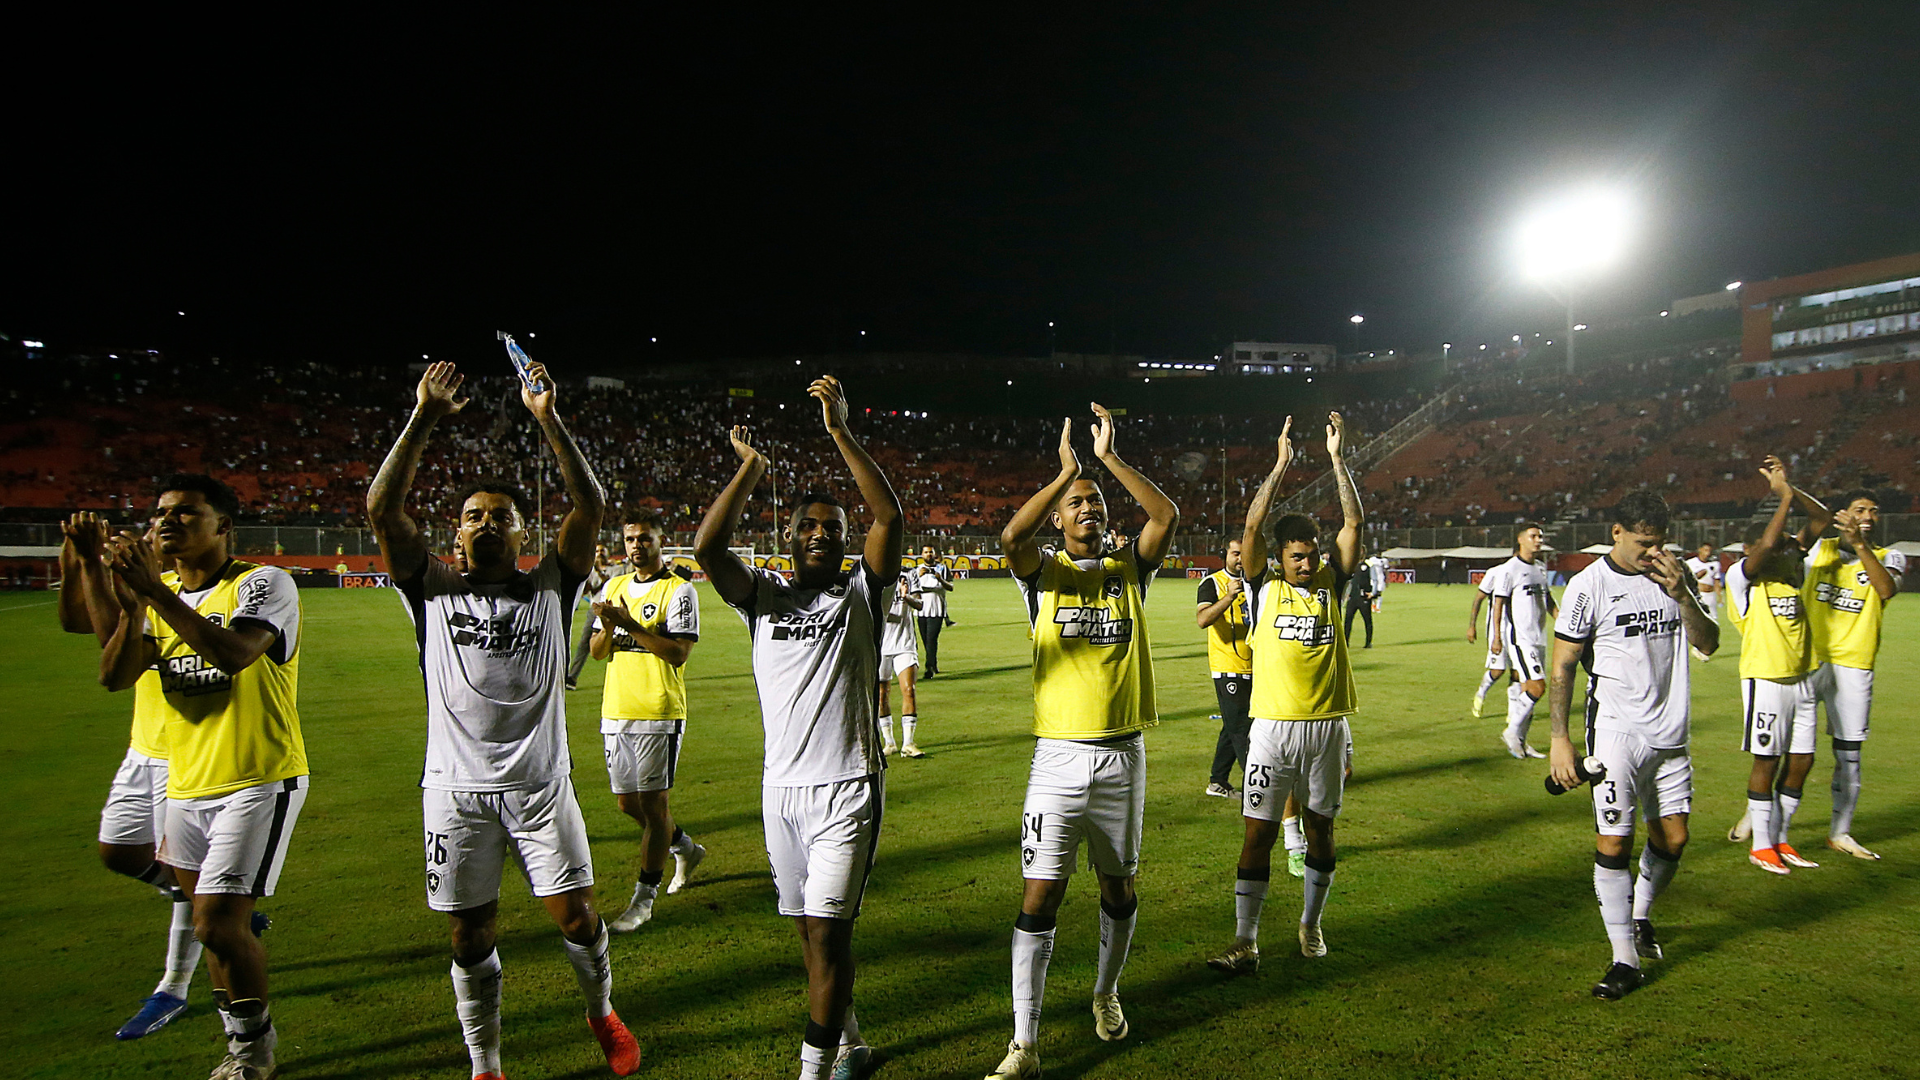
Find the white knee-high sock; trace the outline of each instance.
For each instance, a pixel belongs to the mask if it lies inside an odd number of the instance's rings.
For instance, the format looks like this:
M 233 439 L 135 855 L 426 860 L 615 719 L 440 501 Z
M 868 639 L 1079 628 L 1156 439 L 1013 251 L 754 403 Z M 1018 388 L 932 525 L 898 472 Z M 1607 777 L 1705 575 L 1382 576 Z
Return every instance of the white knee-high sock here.
M 1532 718 L 1538 700 L 1530 695 L 1520 683 L 1513 683 L 1508 690 L 1508 730 L 1516 733 L 1523 742 L 1527 738 Z
M 1332 886 L 1335 870 L 1335 862 L 1331 858 L 1323 860 L 1310 854 L 1306 857 L 1303 893 L 1303 906 L 1300 921 L 1305 926 L 1317 926 Z
M 563 939 L 563 943 L 586 1002 L 588 1016 L 595 1018 L 603 1018 L 612 1012 L 610 1000 L 612 984 L 609 950 L 609 937 L 605 921 L 601 919 L 595 938 L 589 945 L 579 945 Z
M 1756 792 L 1749 790 L 1747 794 L 1748 815 L 1752 831 L 1750 845 L 1751 850 L 1756 852 L 1773 848 L 1776 842 L 1776 834 L 1774 824 L 1774 799 L 1771 792 Z
M 1235 892 L 1236 939 L 1257 944 L 1261 912 L 1270 882 L 1270 869 L 1255 870 L 1241 869 L 1236 873 Z
M 1482 679 L 1476 692 L 1476 696 L 1483 697 L 1488 694 L 1499 678 L 1498 673 L 1488 672 L 1483 672 Z
M 1123 908 L 1112 908 L 1102 899 L 1100 922 L 1101 929 L 1095 988 L 1095 994 L 1113 993 L 1125 964 L 1136 924 L 1138 902 L 1136 897 Z
M 1050 916 L 1031 916 L 1022 914 L 1013 933 L 1012 948 L 1012 983 L 1014 1014 L 1014 1040 L 1030 1046 L 1036 1043 L 1038 1026 L 1044 999 L 1047 970 L 1054 944 L 1055 920 Z
M 1649 919 L 1653 902 L 1671 881 L 1677 871 L 1679 855 L 1669 854 L 1657 848 L 1649 841 L 1643 847 L 1640 863 L 1640 874 L 1634 884 L 1633 919 Z M 1756 836 L 1760 832 L 1757 820 L 1754 824 Z
M 904 714 L 900 719 L 902 744 L 909 746 L 916 746 L 917 714 Z
M 1801 802 L 1802 788 L 1790 788 L 1783 785 L 1776 789 L 1776 809 L 1774 823 L 1776 845 L 1789 843 L 1789 828 Z
M 894 720 L 892 713 L 888 712 L 879 717 L 879 727 L 883 745 L 895 745 Z
M 1830 825 L 1830 837 L 1836 838 L 1850 834 L 1852 822 L 1862 785 L 1861 751 L 1859 742 L 1842 743 L 1839 739 L 1834 741 L 1835 763 L 1832 784 L 1833 813 Z
M 178 998 L 185 999 L 203 950 L 195 935 L 191 900 L 181 899 L 172 902 L 166 961 L 165 974 L 155 989 L 155 993 L 166 993 Z
M 496 950 L 472 967 L 463 967 L 456 962 L 451 966 L 451 977 L 456 999 L 456 1010 L 471 1060 L 473 1075 L 501 1073 L 501 963 Z
M 1594 885 L 1605 930 L 1613 952 L 1613 962 L 1640 967 L 1632 926 L 1633 880 L 1625 855 L 1614 858 L 1595 854 Z
M 1284 845 L 1289 853 L 1305 852 L 1306 848 L 1306 841 L 1301 821 L 1298 816 L 1283 818 Z

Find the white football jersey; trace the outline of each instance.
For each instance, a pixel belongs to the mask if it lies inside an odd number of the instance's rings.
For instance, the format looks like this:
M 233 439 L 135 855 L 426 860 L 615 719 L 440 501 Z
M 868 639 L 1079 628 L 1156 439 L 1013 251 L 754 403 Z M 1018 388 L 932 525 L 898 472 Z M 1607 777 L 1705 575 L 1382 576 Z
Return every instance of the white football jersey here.
M 920 613 L 907 604 L 907 594 L 896 585 L 892 602 L 887 608 L 883 628 L 881 651 L 884 656 L 917 655 L 918 644 L 916 616 Z
M 1503 597 L 1506 605 L 1506 626 L 1498 629 L 1509 645 L 1540 647 L 1545 643 L 1548 605 L 1550 594 L 1548 573 L 1540 564 L 1523 561 L 1516 555 L 1498 568 L 1502 571 L 1497 584 L 1491 595 Z
M 1718 559 L 1702 560 L 1696 557 L 1690 557 L 1683 563 L 1701 586 L 1713 585 L 1719 586 L 1724 584 L 1724 573 Z M 1715 594 L 1702 594 L 1716 600 Z
M 1501 563 L 1485 571 L 1478 586 L 1479 591 L 1490 600 L 1492 596 L 1498 594 L 1502 584 L 1502 579 L 1506 573 L 1507 563 Z M 1485 631 L 1490 641 L 1500 635 L 1500 629 L 1493 624 L 1490 601 L 1487 606 Z
M 947 593 L 952 587 L 951 571 L 943 565 L 929 566 L 920 563 L 913 572 L 916 576 L 916 583 L 922 591 L 922 606 L 916 614 L 921 617 L 945 617 L 947 613 Z
M 428 739 L 421 785 L 429 789 L 472 792 L 530 790 L 570 776 L 571 762 L 567 743 L 564 683 L 569 647 L 568 623 L 586 580 L 567 571 L 551 552 L 532 571 L 500 584 L 474 584 L 437 558 L 427 555 L 422 573 L 398 587 L 415 627 L 427 697 Z
M 875 692 L 883 611 L 893 600 L 894 579 L 873 576 L 858 559 L 853 570 L 823 588 L 803 589 L 768 569 L 754 570 L 755 591 L 746 603 L 736 608 L 749 628 L 753 672 L 761 706 L 765 736 L 764 786 L 789 787 L 829 784 L 879 773 L 885 768 L 878 744 Z
M 1685 748 L 1689 737 L 1690 674 L 1686 633 L 1678 604 L 1648 575 L 1623 571 L 1604 555 L 1574 576 L 1565 590 L 1555 627 L 1556 638 L 1585 645 L 1583 660 L 1588 670 L 1587 728 L 1589 749 L 1595 731 L 1614 731 L 1637 736 L 1655 749 Z

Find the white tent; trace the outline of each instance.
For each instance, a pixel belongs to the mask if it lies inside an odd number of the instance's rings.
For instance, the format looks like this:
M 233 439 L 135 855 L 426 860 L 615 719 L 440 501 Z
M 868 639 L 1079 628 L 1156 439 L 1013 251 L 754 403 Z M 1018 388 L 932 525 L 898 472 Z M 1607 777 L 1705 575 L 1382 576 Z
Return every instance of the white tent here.
M 1889 545 L 1892 549 L 1910 557 L 1920 556 L 1920 542 L 1912 541 L 1902 541 Z
M 1512 555 L 1512 549 L 1501 547 L 1460 546 L 1437 553 L 1443 557 L 1450 558 L 1477 559 L 1503 559 Z
M 1379 553 L 1382 557 L 1392 560 L 1413 560 L 1439 557 L 1447 553 L 1444 549 L 1426 549 L 1406 547 L 1394 547 Z
M 1594 544 L 1581 549 L 1581 553 L 1596 555 L 1606 554 L 1612 550 L 1611 545 L 1601 544 Z

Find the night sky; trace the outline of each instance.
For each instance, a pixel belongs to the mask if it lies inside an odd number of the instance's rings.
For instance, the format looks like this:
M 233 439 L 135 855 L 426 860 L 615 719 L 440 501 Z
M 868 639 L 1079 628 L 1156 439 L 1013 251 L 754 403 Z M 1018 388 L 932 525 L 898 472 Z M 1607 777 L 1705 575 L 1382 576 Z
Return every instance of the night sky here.
M 1508 234 L 1528 202 L 1569 182 L 1602 177 L 1632 189 L 1641 214 L 1630 258 L 1595 295 L 1593 316 L 1651 313 L 1676 295 L 1920 249 L 1920 4 L 1663 4 L 1247 7 L 953 13 L 953 22 L 731 16 L 699 21 L 657 5 L 627 21 L 590 21 L 548 6 L 492 19 L 445 7 L 440 22 L 113 23 L 103 10 L 65 27 L 15 27 L 6 62 L 7 221 L 0 332 L 79 344 L 386 363 L 438 356 L 498 361 L 495 328 L 534 332 L 533 353 L 558 365 L 608 370 L 660 361 L 853 349 L 1207 356 L 1237 337 L 1354 343 L 1347 315 L 1364 311 L 1363 347 L 1424 349 L 1556 324 L 1554 302 L 1515 273 Z

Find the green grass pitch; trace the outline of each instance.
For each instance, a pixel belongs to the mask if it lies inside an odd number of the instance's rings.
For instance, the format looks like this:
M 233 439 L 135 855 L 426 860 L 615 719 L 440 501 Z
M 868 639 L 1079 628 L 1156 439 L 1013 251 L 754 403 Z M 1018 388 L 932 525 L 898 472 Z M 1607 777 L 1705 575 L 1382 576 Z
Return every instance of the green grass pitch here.
M 1892 605 L 1856 836 L 1885 859 L 1863 863 L 1824 848 L 1830 752 L 1823 743 L 1795 838 L 1823 866 L 1779 879 L 1752 869 L 1723 833 L 1741 811 L 1748 759 L 1738 751 L 1737 636 L 1694 673 L 1695 839 L 1655 915 L 1668 951 L 1644 990 L 1617 1004 L 1588 995 L 1609 957 L 1592 892 L 1588 801 L 1544 796 L 1542 763 L 1510 760 L 1497 740 L 1500 721 L 1465 715 L 1483 646 L 1464 642 L 1466 587 L 1398 586 L 1389 591 L 1374 650 L 1354 652 L 1362 710 L 1353 725 L 1358 757 L 1338 827 L 1340 870 L 1323 924 L 1332 955 L 1308 962 L 1292 946 L 1298 883 L 1278 878 L 1267 906 L 1267 962 L 1257 977 L 1228 981 L 1202 965 L 1231 936 L 1238 807 L 1200 794 L 1217 727 L 1190 582 L 1161 580 L 1150 597 L 1162 725 L 1148 735 L 1150 771 L 1139 927 L 1122 989 L 1133 1035 L 1118 1045 L 1096 1040 L 1089 1010 L 1098 923 L 1095 885 L 1082 874 L 1062 911 L 1040 1047 L 1049 1078 L 1250 1077 L 1843 1077 L 1920 1075 L 1920 736 L 1914 729 L 1920 601 Z M 422 695 L 406 616 L 391 593 L 308 591 L 299 700 L 314 773 L 268 933 L 283 1077 L 299 1080 L 468 1076 L 448 982 L 445 919 L 423 905 L 419 794 Z M 859 1014 L 885 1078 L 982 1077 L 1011 1037 L 1008 936 L 1019 898 L 1018 817 L 1030 748 L 1028 651 L 1015 589 L 1005 580 L 962 582 L 943 644 L 945 675 L 921 686 L 923 759 L 889 769 L 886 832 L 856 938 Z M 110 1035 L 159 976 L 166 907 L 142 886 L 104 871 L 94 853 L 98 809 L 125 742 L 130 699 L 96 689 L 92 640 L 59 634 L 45 594 L 0 596 L 7 749 L 0 766 L 14 879 L 0 903 L 0 966 L 9 988 L 0 1026 L 5 1077 L 203 1077 L 223 1052 L 203 968 L 187 1015 L 147 1040 L 117 1044 Z M 791 1077 L 805 1017 L 804 982 L 794 930 L 774 910 L 758 815 L 760 732 L 742 624 L 703 587 L 706 635 L 688 665 L 691 720 L 673 804 L 681 821 L 712 853 L 690 889 L 660 902 L 654 923 L 614 942 L 615 1003 L 643 1044 L 645 1077 Z M 555 929 L 510 872 L 501 910 L 506 1070 L 515 1079 L 606 1076 Z M 637 836 L 607 792 L 597 731 L 600 667 L 590 664 L 583 689 L 569 697 L 577 786 L 593 837 L 603 908 L 617 913 L 632 886 Z

